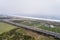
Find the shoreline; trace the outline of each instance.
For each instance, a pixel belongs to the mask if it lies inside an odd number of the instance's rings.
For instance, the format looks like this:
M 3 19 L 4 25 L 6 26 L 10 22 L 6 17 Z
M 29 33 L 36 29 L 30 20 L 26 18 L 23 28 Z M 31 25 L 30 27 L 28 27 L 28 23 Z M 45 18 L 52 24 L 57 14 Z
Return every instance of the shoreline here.
M 26 18 L 33 19 L 37 20 L 35 19 L 40 20 L 50 21 L 54 22 L 52 21 L 56 22 L 60 22 L 60 20 L 51 19 L 41 18 L 31 17 L 25 16 L 21 16 L 13 15 L 11 16 L 17 17 Z

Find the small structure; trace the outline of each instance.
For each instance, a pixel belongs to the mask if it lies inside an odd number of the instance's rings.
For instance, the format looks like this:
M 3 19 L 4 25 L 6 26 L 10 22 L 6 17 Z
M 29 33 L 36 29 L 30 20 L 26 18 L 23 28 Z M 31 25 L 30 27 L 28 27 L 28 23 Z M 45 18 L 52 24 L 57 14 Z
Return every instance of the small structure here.
M 50 25 L 51 28 L 54 28 L 54 25 Z
M 49 24 L 45 24 L 46 27 L 54 28 L 54 25 Z

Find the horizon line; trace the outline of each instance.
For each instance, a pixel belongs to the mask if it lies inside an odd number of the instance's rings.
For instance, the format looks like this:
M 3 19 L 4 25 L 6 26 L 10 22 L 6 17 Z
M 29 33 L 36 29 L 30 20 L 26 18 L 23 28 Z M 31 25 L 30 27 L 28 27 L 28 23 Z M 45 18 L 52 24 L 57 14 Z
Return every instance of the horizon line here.
M 51 19 L 43 18 L 39 18 L 33 17 L 23 16 L 13 15 L 11 16 L 19 17 L 28 18 L 33 19 L 42 20 L 51 21 L 60 22 L 60 20 Z

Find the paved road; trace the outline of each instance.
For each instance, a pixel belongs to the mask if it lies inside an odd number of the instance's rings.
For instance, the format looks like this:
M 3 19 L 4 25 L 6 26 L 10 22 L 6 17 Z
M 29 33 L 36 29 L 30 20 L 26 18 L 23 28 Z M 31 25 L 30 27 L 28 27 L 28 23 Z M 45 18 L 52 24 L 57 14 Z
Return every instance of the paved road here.
M 60 34 L 58 33 L 53 32 L 46 30 L 45 30 L 38 28 L 33 27 L 20 24 L 12 22 L 7 20 L 3 20 L 3 22 L 5 22 L 16 26 L 19 27 L 25 28 L 31 30 L 42 33 L 53 36 L 60 39 Z

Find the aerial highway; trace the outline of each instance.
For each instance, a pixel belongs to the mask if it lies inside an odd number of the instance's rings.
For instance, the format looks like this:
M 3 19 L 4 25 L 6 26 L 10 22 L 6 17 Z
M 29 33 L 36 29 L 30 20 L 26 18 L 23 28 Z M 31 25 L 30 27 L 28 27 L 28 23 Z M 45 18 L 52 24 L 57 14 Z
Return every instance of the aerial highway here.
M 21 24 L 15 23 L 8 20 L 2 20 L 3 22 L 14 25 L 18 27 L 20 27 L 30 30 L 40 33 L 41 33 L 51 36 L 56 37 L 54 38 L 59 38 L 60 40 L 60 33 L 50 32 L 52 31 L 45 30 L 38 28 L 28 26 Z

